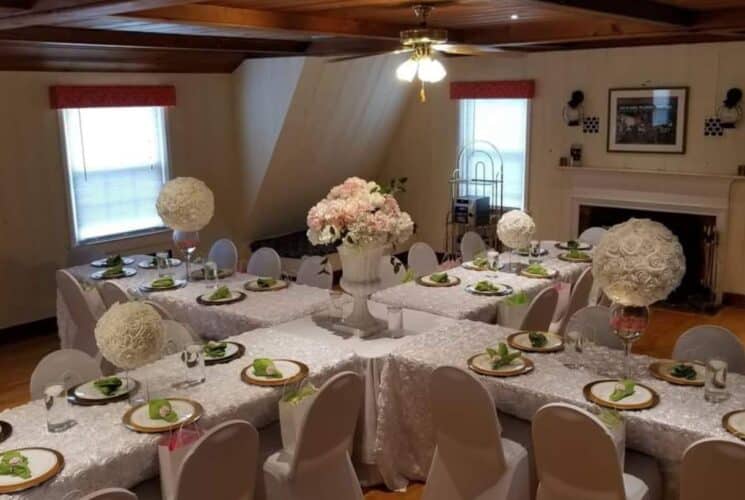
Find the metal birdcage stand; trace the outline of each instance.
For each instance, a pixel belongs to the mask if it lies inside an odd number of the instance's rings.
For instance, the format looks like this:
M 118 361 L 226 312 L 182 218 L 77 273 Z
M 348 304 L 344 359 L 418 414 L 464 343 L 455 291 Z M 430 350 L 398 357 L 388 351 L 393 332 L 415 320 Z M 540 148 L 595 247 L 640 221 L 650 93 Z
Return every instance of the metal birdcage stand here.
M 463 146 L 458 153 L 457 166 L 453 171 L 449 180 L 450 186 L 450 203 L 446 219 L 445 250 L 448 256 L 460 256 L 460 242 L 464 234 L 469 231 L 474 231 L 480 235 L 489 248 L 498 248 L 499 243 L 496 234 L 496 226 L 499 219 L 504 212 L 503 198 L 504 194 L 504 167 L 501 154 L 494 145 L 486 141 L 477 141 Z M 466 196 L 489 197 L 489 213 L 488 222 L 480 224 L 473 224 L 454 221 L 453 209 L 456 199 Z

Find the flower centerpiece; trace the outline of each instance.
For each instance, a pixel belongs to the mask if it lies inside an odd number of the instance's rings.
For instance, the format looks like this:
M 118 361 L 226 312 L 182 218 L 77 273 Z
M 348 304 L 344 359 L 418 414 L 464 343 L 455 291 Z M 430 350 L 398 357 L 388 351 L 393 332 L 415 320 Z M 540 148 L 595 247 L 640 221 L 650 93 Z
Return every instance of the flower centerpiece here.
M 513 210 L 502 215 L 497 224 L 497 236 L 502 243 L 509 248 L 515 250 L 528 247 L 536 229 L 533 219 L 526 213 L 520 210 Z
M 685 272 L 686 264 L 683 249 L 677 237 L 663 225 L 648 219 L 632 219 L 612 227 L 603 237 L 594 250 L 593 276 L 597 284 L 613 302 L 611 320 L 614 331 L 625 343 L 625 376 L 630 379 L 629 355 L 632 343 L 646 331 L 649 313 L 648 306 L 667 297 L 680 283 Z
M 332 244 L 337 246 L 343 269 L 341 286 L 355 297 L 353 312 L 343 320 L 343 325 L 353 332 L 363 335 L 373 333 L 381 328 L 379 322 L 372 317 L 367 306 L 367 297 L 379 287 L 379 263 L 386 247 L 404 242 L 413 235 L 414 225 L 410 216 L 401 210 L 394 196 L 398 192 L 404 190 L 406 179 L 394 179 L 389 186 L 382 186 L 374 182 L 353 177 L 332 188 L 326 197 L 309 210 L 307 217 L 308 230 L 307 235 L 313 245 Z
M 145 303 L 133 301 L 133 302 L 113 304 L 101 317 L 97 322 L 94 333 L 97 346 L 104 358 L 117 367 L 128 370 L 133 369 L 154 361 L 160 357 L 164 342 L 164 329 L 160 315 L 153 307 Z

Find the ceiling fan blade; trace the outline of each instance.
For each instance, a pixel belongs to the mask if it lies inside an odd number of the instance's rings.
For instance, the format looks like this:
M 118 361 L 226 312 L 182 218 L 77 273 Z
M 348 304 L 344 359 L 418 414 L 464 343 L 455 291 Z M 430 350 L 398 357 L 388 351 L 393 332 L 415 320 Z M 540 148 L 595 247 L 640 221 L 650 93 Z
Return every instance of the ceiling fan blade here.
M 364 53 L 356 54 L 347 56 L 337 57 L 326 61 L 332 63 L 341 62 L 358 59 L 377 56 L 387 54 L 399 54 L 413 51 L 410 49 L 399 49 L 401 50 L 389 51 L 380 51 Z
M 461 44 L 438 44 L 433 46 L 434 49 L 438 51 L 446 54 L 468 56 L 488 55 L 499 54 L 515 57 L 523 57 L 523 54 L 496 47 Z

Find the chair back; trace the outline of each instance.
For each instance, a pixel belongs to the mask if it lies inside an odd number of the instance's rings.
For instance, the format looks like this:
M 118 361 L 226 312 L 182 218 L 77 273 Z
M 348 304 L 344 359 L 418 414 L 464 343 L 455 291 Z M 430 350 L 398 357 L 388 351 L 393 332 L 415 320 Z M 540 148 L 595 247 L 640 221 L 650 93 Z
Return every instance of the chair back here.
M 174 318 L 170 313 L 165 307 L 158 303 L 153 301 L 146 300 L 142 302 L 149 305 L 155 309 L 161 317 L 162 319 L 167 320 L 173 320 Z
M 460 244 L 461 257 L 463 262 L 473 260 L 477 254 L 486 250 L 486 245 L 481 237 L 478 233 L 471 231 L 467 231 L 462 237 Z
M 207 261 L 215 262 L 219 269 L 227 269 L 234 272 L 237 270 L 238 258 L 238 249 L 232 240 L 226 238 L 222 238 L 213 243 L 208 254 Z
M 622 471 L 614 441 L 603 423 L 596 417 L 582 409 L 564 403 L 555 403 L 544 406 L 538 410 L 532 421 L 532 434 L 534 451 L 539 483 L 538 498 L 549 498 L 557 500 L 626 500 Z
M 397 257 L 390 255 L 383 255 L 379 264 L 379 276 L 381 281 L 380 285 L 381 289 L 393 287 L 402 283 L 406 272 L 406 268 L 403 264 Z
M 98 318 L 94 309 L 87 297 L 89 293 L 92 300 L 101 301 L 99 293 L 95 289 L 88 292 L 84 291 L 81 285 L 72 274 L 65 270 L 56 270 L 56 276 L 57 288 L 65 304 L 76 327 L 73 338 L 63 339 L 63 348 L 80 349 L 93 357 L 98 350 L 94 338 L 94 331 Z
M 175 500 L 202 500 L 209 499 L 252 500 L 254 496 L 259 450 L 259 438 L 257 430 L 248 422 L 240 420 L 231 420 L 215 426 L 199 439 L 186 454 L 182 464 L 177 473 L 175 493 Z
M 103 302 L 107 309 L 116 303 L 124 303 L 129 302 L 130 298 L 126 290 L 114 281 L 105 281 L 99 289 Z
M 50 353 L 40 360 L 32 373 L 30 380 L 30 395 L 32 400 L 42 398 L 46 387 L 56 383 L 63 385 L 66 390 L 76 385 L 101 377 L 102 373 L 98 362 L 85 352 L 73 349 L 61 349 Z
M 587 243 L 591 244 L 594 246 L 598 245 L 603 236 L 607 233 L 607 229 L 600 227 L 590 227 L 585 230 L 579 235 L 578 240 Z
M 568 305 L 560 324 L 557 334 L 563 336 L 569 320 L 576 312 L 589 304 L 589 299 L 593 284 L 594 278 L 592 272 L 592 268 L 589 267 L 582 272 L 572 288 Z
M 333 285 L 333 269 L 328 261 L 324 262 L 324 257 L 320 256 L 308 256 L 303 259 L 297 273 L 296 279 L 296 283 L 324 289 L 331 289 Z
M 323 462 L 322 458 L 340 453 L 346 453 L 351 445 L 362 401 L 364 386 L 360 376 L 352 372 L 342 372 L 330 378 L 322 387 L 309 408 L 304 420 L 301 424 L 296 447 L 292 460 L 290 475 L 292 477 L 297 470 L 304 465 L 311 465 L 315 462 Z
M 268 277 L 276 279 L 281 279 L 282 269 L 281 259 L 279 255 L 274 249 L 267 247 L 262 247 L 252 254 L 249 260 L 247 268 L 247 273 L 255 276 L 264 277 Z
M 739 339 L 728 329 L 713 325 L 699 325 L 688 330 L 679 337 L 674 347 L 672 358 L 678 360 L 696 360 L 704 362 L 714 358 L 726 361 L 728 365 L 728 371 L 745 374 L 745 349 Z
M 699 500 L 703 499 L 736 500 L 743 498 L 742 476 L 745 469 L 745 444 L 721 439 L 704 439 L 691 444 L 684 453 L 680 471 L 680 500 Z
M 421 242 L 416 242 L 409 249 L 407 260 L 409 269 L 412 269 L 416 277 L 428 275 L 436 271 L 439 263 L 435 251 L 427 243 Z
M 137 500 L 137 495 L 125 489 L 117 488 L 107 488 L 103 489 L 100 489 L 81 498 L 81 500 Z
M 182 351 L 188 346 L 198 342 L 187 327 L 177 321 L 171 320 L 161 320 L 164 327 L 164 338 L 163 355 L 175 354 Z
M 520 328 L 521 330 L 547 332 L 549 328 L 558 302 L 558 291 L 553 287 L 547 287 L 536 295 L 531 302 L 524 317 Z
M 430 380 L 429 395 L 435 430 L 438 459 L 443 462 L 454 483 L 474 488 L 474 493 L 483 490 L 483 483 L 493 483 L 506 471 L 506 462 L 502 446 L 501 429 L 492 397 L 479 380 L 469 373 L 456 367 L 442 366 L 434 370 Z M 472 495 L 464 494 L 461 498 L 471 498 Z
M 565 331 L 576 331 L 581 332 L 584 338 L 590 339 L 598 345 L 617 350 L 623 349 L 623 343 L 613 332 L 610 323 L 611 317 L 609 307 L 598 305 L 594 305 L 585 307 L 574 313 L 568 322 Z

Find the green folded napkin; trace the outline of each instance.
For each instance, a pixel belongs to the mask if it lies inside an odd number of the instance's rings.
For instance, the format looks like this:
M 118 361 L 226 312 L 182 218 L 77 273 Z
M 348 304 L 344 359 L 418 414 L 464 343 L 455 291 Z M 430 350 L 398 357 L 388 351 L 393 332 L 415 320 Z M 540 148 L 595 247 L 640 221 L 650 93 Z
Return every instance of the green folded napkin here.
M 615 387 L 614 391 L 610 394 L 610 400 L 616 402 L 628 397 L 634 394 L 635 390 L 635 383 L 631 380 L 626 379 L 618 382 Z
M 623 417 L 619 411 L 615 409 L 605 408 L 600 408 L 598 413 L 598 417 L 606 426 L 608 428 L 612 430 L 616 428 L 623 423 L 624 420 Z
M 216 290 L 209 296 L 209 300 L 213 301 L 218 300 L 227 299 L 231 297 L 231 293 L 230 289 L 226 286 L 221 286 Z
M 500 290 L 500 287 L 491 283 L 491 282 L 484 280 L 477 282 L 474 286 L 474 290 L 481 292 L 496 292 Z
M 407 283 L 414 280 L 416 277 L 414 271 L 411 269 L 407 269 L 402 278 L 402 283 Z
M 273 278 L 269 277 L 261 277 L 256 280 L 257 287 L 262 288 L 270 288 L 277 284 L 277 280 Z
M 547 336 L 543 333 L 534 331 L 530 331 L 528 335 L 531 346 L 535 348 L 541 348 L 545 346 L 548 341 Z
M 521 357 L 521 351 L 516 351 L 510 352 L 506 344 L 502 342 L 500 342 L 497 349 L 487 348 L 486 351 L 489 356 L 492 363 L 492 368 L 497 369 L 509 365 L 515 360 Z
M 439 273 L 434 273 L 429 276 L 429 279 L 433 282 L 442 284 L 443 283 L 448 283 L 449 279 L 449 275 L 445 272 L 441 272 Z
M 227 347 L 227 343 L 222 342 L 208 341 L 204 346 L 204 352 L 207 357 L 212 358 L 220 358 L 225 356 L 226 351 Z
M 23 479 L 29 479 L 31 476 L 31 472 L 28 463 L 28 458 L 23 455 L 18 451 L 9 451 L 4 453 L 0 454 L 0 475 L 7 475 L 19 477 Z
M 169 276 L 166 276 L 153 280 L 150 285 L 151 288 L 169 288 L 174 286 L 175 282 L 173 278 Z
M 566 246 L 567 248 L 575 250 L 579 248 L 580 244 L 579 245 L 579 241 L 575 240 L 569 240 L 566 242 Z
M 102 276 L 103 277 L 114 277 L 122 275 L 124 272 L 124 264 L 122 263 L 112 267 L 110 267 L 103 271 Z
M 475 257 L 472 262 L 474 266 L 479 268 L 483 268 L 487 267 L 489 263 L 487 258 L 485 257 Z
M 318 389 L 311 383 L 309 383 L 304 385 L 298 389 L 290 391 L 283 396 L 282 401 L 292 404 L 298 404 L 301 400 L 318 392 Z
M 121 387 L 123 383 L 121 379 L 117 377 L 113 376 L 96 380 L 93 384 L 103 395 L 109 396 L 113 394 Z
M 546 277 L 549 276 L 549 272 L 545 267 L 537 263 L 533 263 L 535 264 L 531 264 L 525 268 L 525 272 L 529 274 Z
M 524 305 L 528 303 L 528 295 L 523 291 L 510 295 L 505 301 L 509 306 L 515 306 Z
M 670 369 L 670 373 L 673 377 L 686 379 L 689 380 L 695 380 L 697 377 L 697 372 L 693 366 L 693 365 L 682 363 L 680 363 L 675 365 Z
M 117 255 L 110 256 L 105 259 L 104 263 L 106 267 L 113 267 L 120 266 L 124 264 L 122 257 L 119 254 L 115 254 Z
M 157 420 L 163 420 L 170 423 L 176 422 L 179 418 L 177 414 L 173 409 L 170 402 L 165 399 L 155 399 L 148 402 L 148 410 L 150 419 Z
M 589 255 L 587 253 L 577 250 L 579 249 L 573 248 L 568 252 L 568 256 L 573 259 L 581 260 L 585 260 L 589 259 Z
M 258 358 L 253 361 L 252 365 L 255 375 L 260 376 L 274 378 L 282 378 L 283 376 L 281 372 L 277 369 L 274 363 L 271 359 L 267 358 Z

